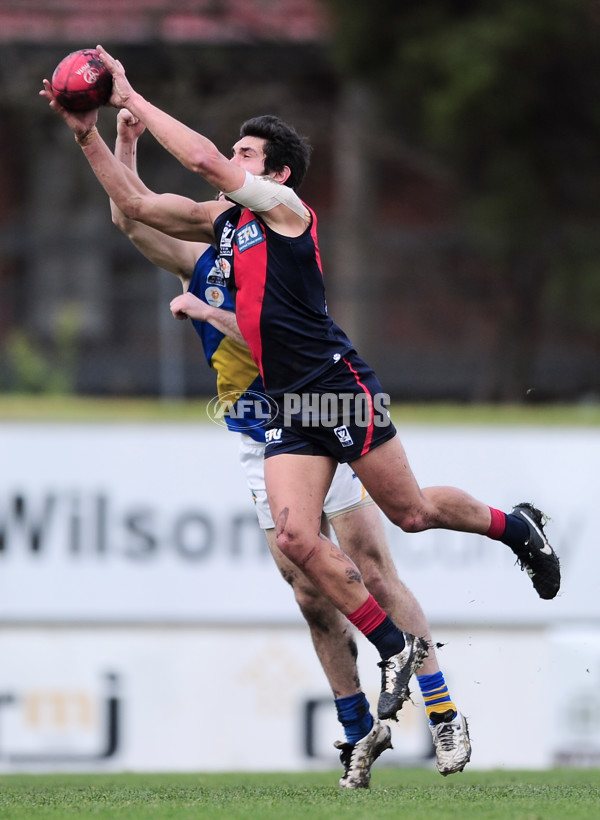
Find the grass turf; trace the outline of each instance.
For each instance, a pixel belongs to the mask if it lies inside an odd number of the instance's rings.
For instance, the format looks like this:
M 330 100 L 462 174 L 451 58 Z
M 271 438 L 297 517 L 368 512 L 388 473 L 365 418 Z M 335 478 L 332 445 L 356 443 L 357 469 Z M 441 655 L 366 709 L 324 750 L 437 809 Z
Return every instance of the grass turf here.
M 52 775 L 6 775 L 0 778 L 0 817 L 4 820 L 24 820 L 76 818 L 90 817 L 99 820 L 190 820 L 194 818 L 228 820 L 309 820 L 445 820 L 596 820 L 600 814 L 600 770 L 556 770 L 529 772 L 469 772 L 443 779 L 434 771 L 381 769 L 374 772 L 372 787 L 369 791 L 348 791 L 337 788 L 338 772 L 301 773 Z

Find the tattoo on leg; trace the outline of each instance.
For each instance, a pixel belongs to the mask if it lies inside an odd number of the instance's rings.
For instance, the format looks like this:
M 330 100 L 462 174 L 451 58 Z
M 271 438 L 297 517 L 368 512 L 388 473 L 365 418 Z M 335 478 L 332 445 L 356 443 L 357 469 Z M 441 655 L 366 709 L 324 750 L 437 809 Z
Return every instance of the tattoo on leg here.
M 357 582 L 360 583 L 362 582 L 362 578 L 359 571 L 355 567 L 351 567 L 346 570 L 346 576 L 348 580 L 348 583 L 353 583 Z
M 279 514 L 277 518 L 276 527 L 276 536 L 280 535 L 284 530 L 286 526 L 289 514 L 289 508 L 285 507 Z

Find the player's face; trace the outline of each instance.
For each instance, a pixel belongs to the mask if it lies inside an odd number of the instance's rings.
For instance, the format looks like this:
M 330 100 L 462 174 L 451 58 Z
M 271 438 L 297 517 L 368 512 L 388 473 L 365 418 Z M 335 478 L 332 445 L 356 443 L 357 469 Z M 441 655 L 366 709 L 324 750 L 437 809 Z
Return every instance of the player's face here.
M 265 151 L 264 153 L 265 140 L 261 138 L 248 136 L 242 138 L 233 146 L 232 153 L 231 162 L 250 172 L 256 176 L 260 176 L 264 174 Z

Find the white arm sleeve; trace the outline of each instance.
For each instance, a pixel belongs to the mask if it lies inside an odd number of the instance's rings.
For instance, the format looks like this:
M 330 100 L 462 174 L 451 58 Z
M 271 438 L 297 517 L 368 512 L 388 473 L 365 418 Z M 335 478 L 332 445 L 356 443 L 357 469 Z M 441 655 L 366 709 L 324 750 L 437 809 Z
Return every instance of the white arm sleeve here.
M 307 218 L 307 209 L 294 190 L 290 187 L 274 181 L 269 177 L 257 177 L 246 171 L 246 180 L 242 187 L 226 194 L 227 198 L 255 212 L 265 212 L 281 204 L 285 205 L 302 218 Z

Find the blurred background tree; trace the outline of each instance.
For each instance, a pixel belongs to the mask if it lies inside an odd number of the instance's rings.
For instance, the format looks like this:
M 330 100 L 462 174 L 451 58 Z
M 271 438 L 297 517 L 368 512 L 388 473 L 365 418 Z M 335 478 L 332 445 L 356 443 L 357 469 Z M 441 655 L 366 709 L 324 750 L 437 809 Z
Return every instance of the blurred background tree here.
M 364 88 L 376 101 L 379 127 L 395 142 L 399 154 L 426 160 L 451 180 L 456 219 L 484 265 L 479 275 L 458 272 L 457 285 L 467 300 L 471 289 L 487 291 L 494 330 L 488 377 L 480 384 L 479 399 L 520 400 L 527 394 L 542 323 L 588 338 L 598 361 L 600 318 L 600 47 L 600 3 L 587 0 L 407 0 L 322 0 L 335 14 L 333 54 L 341 77 Z

